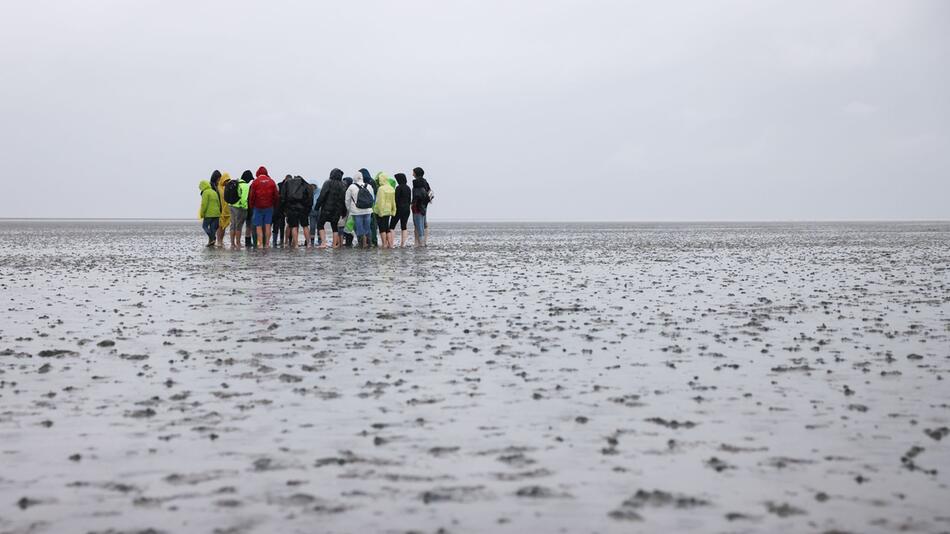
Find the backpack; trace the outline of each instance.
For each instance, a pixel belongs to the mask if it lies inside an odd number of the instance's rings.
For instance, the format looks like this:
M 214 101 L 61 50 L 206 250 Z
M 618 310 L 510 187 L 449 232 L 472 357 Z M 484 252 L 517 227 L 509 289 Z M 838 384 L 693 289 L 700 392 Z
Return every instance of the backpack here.
M 230 180 L 225 184 L 224 191 L 224 200 L 229 204 L 237 204 L 240 200 L 239 180 Z
M 430 191 L 423 187 L 414 187 L 412 190 L 412 203 L 421 208 L 426 206 L 430 200 Z
M 259 178 L 254 180 L 257 189 L 255 189 L 255 205 L 258 201 L 263 200 L 266 202 L 271 202 L 271 199 L 277 189 L 276 185 L 271 178 L 265 179 Z M 268 207 L 274 206 L 272 204 Z
M 357 195 L 356 202 L 356 208 L 363 209 L 372 208 L 374 204 L 374 199 L 371 192 L 369 191 L 367 186 L 365 184 L 362 186 L 357 186 L 359 190 Z
M 303 180 L 299 180 L 295 178 L 287 182 L 287 199 L 289 203 L 298 204 L 305 204 L 307 190 Z

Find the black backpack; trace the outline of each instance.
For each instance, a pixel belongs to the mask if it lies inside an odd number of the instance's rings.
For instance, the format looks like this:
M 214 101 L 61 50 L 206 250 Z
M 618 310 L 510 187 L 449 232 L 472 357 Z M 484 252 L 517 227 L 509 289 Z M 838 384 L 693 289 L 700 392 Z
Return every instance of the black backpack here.
M 414 187 L 412 190 L 412 203 L 420 208 L 424 208 L 429 203 L 430 199 L 430 193 L 429 189 L 422 187 Z
M 374 199 L 372 193 L 368 190 L 368 186 L 364 185 L 357 185 L 359 190 L 357 195 L 356 202 L 356 207 L 359 209 L 363 209 L 372 208 L 374 204 Z
M 230 180 L 225 184 L 224 191 L 224 200 L 229 204 L 235 204 L 240 201 L 239 180 Z
M 288 202 L 296 204 L 302 204 L 306 199 L 307 190 L 306 185 L 302 179 L 295 178 L 287 182 L 287 190 Z

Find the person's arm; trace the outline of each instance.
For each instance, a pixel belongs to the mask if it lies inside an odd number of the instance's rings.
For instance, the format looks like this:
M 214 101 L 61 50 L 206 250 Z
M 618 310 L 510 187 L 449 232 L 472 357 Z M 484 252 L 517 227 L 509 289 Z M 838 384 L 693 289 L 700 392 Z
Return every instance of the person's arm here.
M 207 209 L 208 201 L 207 197 L 202 191 L 201 198 L 201 203 L 199 211 L 199 219 L 203 219 Z

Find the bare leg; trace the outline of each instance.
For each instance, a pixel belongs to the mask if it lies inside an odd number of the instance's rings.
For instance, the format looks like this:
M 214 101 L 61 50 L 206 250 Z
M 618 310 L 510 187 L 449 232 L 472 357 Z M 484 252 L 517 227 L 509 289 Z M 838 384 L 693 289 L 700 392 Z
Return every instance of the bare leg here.
M 307 227 L 304 227 L 305 247 L 308 247 L 313 245 L 311 241 L 311 235 L 309 226 L 305 226 Z
M 267 248 L 267 244 L 271 241 L 271 232 L 272 228 L 271 224 L 265 224 L 263 228 L 264 228 L 263 233 L 264 231 L 263 239 L 262 248 Z
M 266 243 L 263 239 L 263 233 L 264 229 L 263 226 L 256 226 L 256 231 L 258 246 L 260 248 L 264 248 L 264 243 Z
M 220 227 L 219 227 L 216 233 L 216 246 L 221 247 L 223 246 L 223 240 L 225 229 Z
M 319 238 L 320 242 L 319 248 L 323 249 L 327 248 L 326 237 L 324 228 L 320 228 L 318 231 Z

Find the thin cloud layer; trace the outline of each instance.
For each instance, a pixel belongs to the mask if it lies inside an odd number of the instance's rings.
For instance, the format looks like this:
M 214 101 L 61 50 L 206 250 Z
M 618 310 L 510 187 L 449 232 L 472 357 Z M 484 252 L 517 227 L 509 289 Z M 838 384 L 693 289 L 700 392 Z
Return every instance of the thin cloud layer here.
M 198 201 L 197 182 L 217 167 L 234 175 L 264 163 L 277 177 L 291 172 L 322 182 L 331 168 L 404 171 L 421 164 L 439 195 L 432 216 L 445 219 L 616 220 L 905 219 L 947 218 L 950 193 L 950 70 L 950 6 L 943 2 L 699 2 L 675 5 L 613 1 L 442 2 L 409 0 L 334 3 L 217 1 L 198 2 L 18 1 L 5 3 L 0 18 L 0 57 L 5 83 L 0 84 L 0 152 L 4 163 L 5 217 L 194 217 Z

